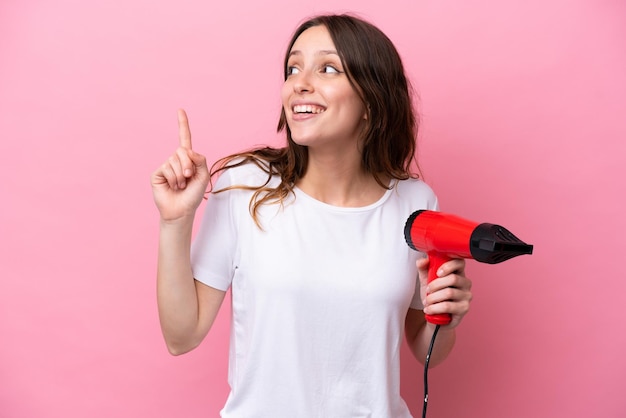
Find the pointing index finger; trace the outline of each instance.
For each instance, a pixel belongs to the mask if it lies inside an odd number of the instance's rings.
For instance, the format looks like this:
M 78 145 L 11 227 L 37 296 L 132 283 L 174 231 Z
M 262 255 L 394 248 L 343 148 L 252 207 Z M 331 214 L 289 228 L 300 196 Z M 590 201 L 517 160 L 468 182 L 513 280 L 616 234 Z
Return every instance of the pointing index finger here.
M 191 150 L 192 149 L 191 136 L 188 119 L 186 113 L 183 109 L 179 109 L 178 112 L 179 139 L 180 145 L 183 148 Z

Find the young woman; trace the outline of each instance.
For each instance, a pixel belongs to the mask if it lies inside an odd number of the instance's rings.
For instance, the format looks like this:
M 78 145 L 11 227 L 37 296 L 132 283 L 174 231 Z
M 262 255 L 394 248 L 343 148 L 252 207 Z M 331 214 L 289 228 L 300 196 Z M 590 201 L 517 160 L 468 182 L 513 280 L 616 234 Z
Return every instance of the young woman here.
M 345 15 L 323 15 L 306 21 L 295 31 L 285 57 L 281 116 L 278 128 L 286 131 L 287 143 L 283 149 L 261 148 L 222 159 L 210 173 L 204 157 L 193 151 L 186 113 L 179 111 L 180 147 L 152 176 L 153 195 L 161 217 L 158 265 L 158 302 L 162 331 L 171 354 L 182 354 L 197 346 L 209 331 L 228 288 L 232 293 L 232 327 L 229 376 L 230 394 L 221 413 L 223 417 L 325 417 L 411 417 L 410 412 L 400 396 L 400 349 L 404 334 L 416 358 L 423 362 L 434 327 L 425 321 L 424 314 L 450 313 L 454 319 L 440 330 L 430 365 L 443 361 L 454 345 L 455 329 L 469 309 L 471 281 L 464 274 L 464 259 L 455 259 L 443 265 L 437 279 L 426 285 L 428 261 L 407 246 L 403 234 L 404 224 L 413 210 L 438 208 L 435 193 L 411 171 L 415 151 L 416 121 L 411 102 L 411 93 L 399 55 L 390 40 L 374 26 L 358 18 Z M 218 174 L 196 239 L 191 243 L 193 218 L 213 175 Z

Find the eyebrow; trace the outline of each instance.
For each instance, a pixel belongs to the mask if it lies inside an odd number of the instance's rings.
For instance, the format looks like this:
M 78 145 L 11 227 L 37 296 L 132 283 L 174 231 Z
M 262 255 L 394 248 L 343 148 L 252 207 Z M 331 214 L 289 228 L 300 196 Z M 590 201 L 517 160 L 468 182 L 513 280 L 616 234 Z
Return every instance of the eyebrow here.
M 338 55 L 337 51 L 335 50 L 321 50 L 316 52 L 316 55 Z M 302 52 L 299 50 L 294 50 L 289 53 L 289 57 L 296 55 L 302 55 Z

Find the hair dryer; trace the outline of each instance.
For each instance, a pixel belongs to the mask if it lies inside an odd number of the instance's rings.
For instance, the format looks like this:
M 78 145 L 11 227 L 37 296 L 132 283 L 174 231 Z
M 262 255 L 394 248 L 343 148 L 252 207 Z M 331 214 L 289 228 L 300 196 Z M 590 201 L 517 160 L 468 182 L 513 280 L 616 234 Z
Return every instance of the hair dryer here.
M 502 226 L 486 223 L 480 224 L 449 214 L 427 210 L 418 210 L 410 215 L 406 222 L 404 230 L 405 239 L 410 248 L 427 253 L 430 261 L 428 276 L 428 283 L 437 277 L 436 272 L 443 263 L 454 258 L 465 258 L 474 259 L 480 262 L 494 264 L 502 262 L 519 255 L 532 254 L 533 246 L 525 243 Z M 435 315 L 426 315 L 426 320 L 434 324 L 443 325 L 450 323 L 451 319 L 450 314 L 439 314 Z

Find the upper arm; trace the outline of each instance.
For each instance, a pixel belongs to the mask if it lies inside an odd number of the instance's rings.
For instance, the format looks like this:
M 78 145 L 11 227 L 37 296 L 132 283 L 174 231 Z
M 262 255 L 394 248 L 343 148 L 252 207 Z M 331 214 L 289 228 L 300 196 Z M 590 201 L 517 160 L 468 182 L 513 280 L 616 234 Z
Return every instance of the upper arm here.
M 426 321 L 425 316 L 423 311 L 411 308 L 409 308 L 406 316 L 405 323 L 405 334 L 407 341 L 411 346 L 414 341 L 420 329 L 425 325 Z
M 226 292 L 207 285 L 195 279 L 195 285 L 197 294 L 198 306 L 198 343 L 207 335 L 217 315 L 225 296 Z

